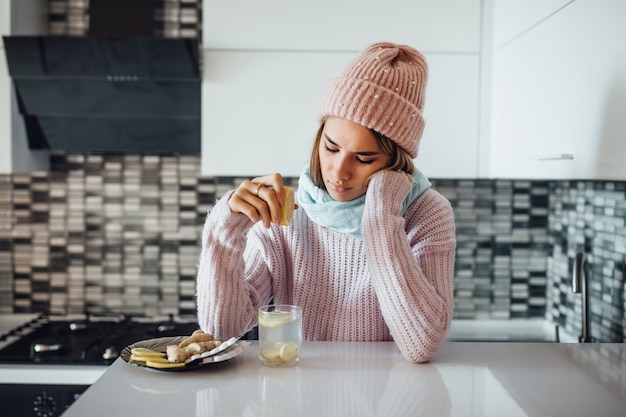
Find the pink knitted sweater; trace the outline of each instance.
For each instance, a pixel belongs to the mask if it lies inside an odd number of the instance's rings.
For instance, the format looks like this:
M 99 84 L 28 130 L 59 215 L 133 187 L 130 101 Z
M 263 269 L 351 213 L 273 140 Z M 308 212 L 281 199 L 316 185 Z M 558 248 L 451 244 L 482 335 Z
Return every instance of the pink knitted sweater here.
M 268 303 L 273 296 L 275 303 L 297 304 L 303 308 L 303 336 L 305 340 L 380 341 L 393 340 L 407 360 L 415 363 L 429 361 L 438 350 L 449 328 L 453 309 L 453 280 L 456 244 L 454 219 L 451 206 L 445 198 L 432 189 L 427 190 L 412 203 L 403 218 L 400 214 L 403 200 L 411 188 L 403 173 L 387 172 L 373 177 L 368 188 L 362 222 L 363 240 L 325 228 L 311 221 L 303 209 L 296 209 L 291 226 L 264 228 L 261 223 L 253 224 L 245 215 L 232 213 L 227 204 L 230 193 L 218 201 L 207 217 L 203 231 L 197 281 L 197 302 L 200 327 L 222 339 L 242 335 L 256 324 L 258 307 Z

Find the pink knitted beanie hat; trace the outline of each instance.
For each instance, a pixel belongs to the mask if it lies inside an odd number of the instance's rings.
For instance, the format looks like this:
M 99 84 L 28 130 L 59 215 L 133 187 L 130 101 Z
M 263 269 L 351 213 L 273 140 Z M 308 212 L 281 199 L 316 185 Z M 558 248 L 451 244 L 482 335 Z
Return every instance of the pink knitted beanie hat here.
M 427 77 L 427 64 L 423 55 L 412 47 L 384 42 L 369 45 L 346 69 L 341 76 L 332 80 L 321 100 L 320 109 L 320 119 L 329 116 L 347 119 L 378 132 L 394 141 L 413 157 L 417 156 L 419 143 L 425 124 L 422 114 Z

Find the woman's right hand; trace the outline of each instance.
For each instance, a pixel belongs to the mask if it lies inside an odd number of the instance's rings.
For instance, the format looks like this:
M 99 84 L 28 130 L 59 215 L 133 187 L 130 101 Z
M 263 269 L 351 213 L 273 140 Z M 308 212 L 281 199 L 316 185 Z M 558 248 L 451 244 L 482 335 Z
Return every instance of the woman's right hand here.
M 251 180 L 243 181 L 240 185 L 230 197 L 228 201 L 228 205 L 231 211 L 235 213 L 241 213 L 247 216 L 254 223 L 261 220 L 267 229 L 272 222 L 280 226 L 281 220 L 281 207 L 285 201 L 285 191 L 282 176 L 277 173 L 269 175 L 255 178 Z

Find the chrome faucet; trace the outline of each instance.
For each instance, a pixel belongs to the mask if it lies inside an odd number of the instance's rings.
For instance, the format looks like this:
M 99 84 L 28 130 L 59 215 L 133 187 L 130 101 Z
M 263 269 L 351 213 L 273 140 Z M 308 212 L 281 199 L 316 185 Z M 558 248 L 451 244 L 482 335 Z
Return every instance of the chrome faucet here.
M 579 339 L 579 343 L 590 343 L 595 341 L 590 334 L 589 292 L 589 267 L 585 255 L 579 251 L 575 256 L 572 280 L 573 293 L 581 293 L 582 297 L 582 333 Z

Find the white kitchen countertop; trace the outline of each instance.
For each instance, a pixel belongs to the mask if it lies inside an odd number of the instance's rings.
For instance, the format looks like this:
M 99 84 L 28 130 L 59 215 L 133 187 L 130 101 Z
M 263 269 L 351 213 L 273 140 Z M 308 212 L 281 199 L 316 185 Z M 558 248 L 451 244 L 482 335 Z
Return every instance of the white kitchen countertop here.
M 120 358 L 69 408 L 63 417 L 106 416 L 122 415 L 181 416 L 414 416 L 611 416 L 623 415 L 626 405 L 626 344 L 493 343 L 471 342 L 446 342 L 432 363 L 415 365 L 404 360 L 393 342 L 304 342 L 300 362 L 292 368 L 276 369 L 263 366 L 257 358 L 258 344 L 254 342 L 239 357 L 198 370 L 186 372 L 164 372 L 129 365 Z
M 503 342 L 518 341 L 554 341 L 554 326 L 543 319 L 523 319 L 518 320 L 453 320 L 446 340 L 453 341 L 499 341 Z M 28 364 L 20 365 L 0 364 L 0 383 L 27 384 L 59 384 L 92 385 L 106 370 L 107 366 L 59 365 L 48 365 Z M 0 314 L 0 334 L 3 334 L 38 317 L 38 314 Z M 561 332 L 561 342 L 573 342 L 577 340 Z M 0 343 L 0 347 L 11 342 L 16 338 L 11 338 Z

